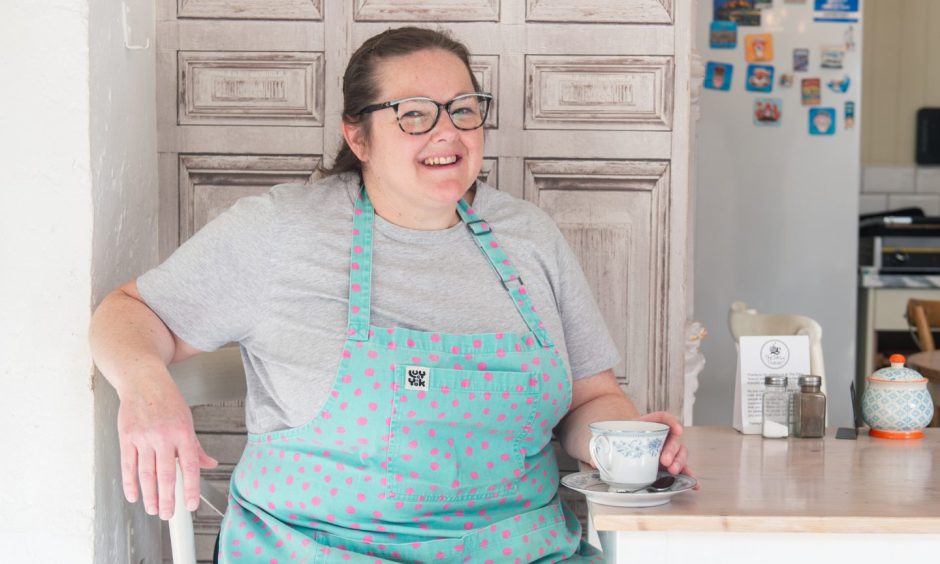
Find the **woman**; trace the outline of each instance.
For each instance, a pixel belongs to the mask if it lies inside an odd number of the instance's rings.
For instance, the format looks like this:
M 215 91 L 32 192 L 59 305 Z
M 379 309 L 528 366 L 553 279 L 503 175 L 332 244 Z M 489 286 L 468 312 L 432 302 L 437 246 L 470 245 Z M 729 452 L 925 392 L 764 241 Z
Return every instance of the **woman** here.
M 405 27 L 372 37 L 352 56 L 344 80 L 344 144 L 327 178 L 312 186 L 276 186 L 267 196 L 243 199 L 197 234 L 162 265 L 111 293 L 94 315 L 91 339 L 96 362 L 122 398 L 118 417 L 126 498 L 136 502 L 138 480 L 146 511 L 166 519 L 173 514 L 174 457 L 181 459 L 188 509 L 198 504 L 198 470 L 215 465 L 195 439 L 190 414 L 165 365 L 234 341 L 240 343 L 249 383 L 245 411 L 250 440 L 232 478 L 230 504 L 220 535 L 220 562 L 262 562 L 342 558 L 381 561 L 591 560 L 594 550 L 580 544 L 580 526 L 557 499 L 558 470 L 549 442 L 554 431 L 570 454 L 588 462 L 589 422 L 640 417 L 612 375 L 618 356 L 573 254 L 550 219 L 535 207 L 476 182 L 483 161 L 483 125 L 492 98 L 475 84 L 465 47 L 436 31 Z M 643 416 L 673 427 L 660 461 L 671 472 L 683 471 L 687 455 L 678 438 L 682 427 L 667 413 Z

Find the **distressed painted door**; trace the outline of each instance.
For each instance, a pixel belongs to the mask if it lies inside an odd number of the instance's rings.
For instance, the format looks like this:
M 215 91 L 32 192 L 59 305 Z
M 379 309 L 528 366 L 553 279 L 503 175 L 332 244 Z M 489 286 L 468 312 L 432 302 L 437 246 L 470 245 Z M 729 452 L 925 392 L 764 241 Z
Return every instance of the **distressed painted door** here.
M 488 125 L 483 178 L 500 189 L 536 203 L 553 216 L 577 253 L 624 359 L 614 370 L 642 412 L 660 408 L 682 414 L 684 332 L 691 251 L 689 244 L 690 79 L 692 2 L 669 0 L 187 0 L 158 0 L 158 127 L 160 159 L 160 249 L 163 257 L 238 198 L 263 191 L 275 183 L 311 181 L 320 159 L 329 160 L 339 146 L 342 74 L 350 53 L 367 38 L 389 27 L 418 24 L 447 30 L 470 47 L 476 77 L 498 99 Z M 219 471 L 207 476 L 224 487 L 244 442 L 244 425 L 239 405 L 197 409 L 196 423 L 209 452 L 223 459 Z M 201 512 L 195 521 L 200 558 L 208 559 L 218 522 Z

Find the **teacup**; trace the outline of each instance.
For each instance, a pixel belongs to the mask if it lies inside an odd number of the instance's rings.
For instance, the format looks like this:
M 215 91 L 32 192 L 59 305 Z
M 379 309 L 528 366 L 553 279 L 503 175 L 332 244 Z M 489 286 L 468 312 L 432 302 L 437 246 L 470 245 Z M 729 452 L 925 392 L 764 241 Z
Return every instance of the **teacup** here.
M 644 421 L 602 421 L 589 424 L 592 435 L 589 448 L 592 461 L 599 471 L 601 480 L 613 487 L 632 490 L 644 488 L 655 481 L 658 473 L 660 455 L 669 430 L 666 424 Z

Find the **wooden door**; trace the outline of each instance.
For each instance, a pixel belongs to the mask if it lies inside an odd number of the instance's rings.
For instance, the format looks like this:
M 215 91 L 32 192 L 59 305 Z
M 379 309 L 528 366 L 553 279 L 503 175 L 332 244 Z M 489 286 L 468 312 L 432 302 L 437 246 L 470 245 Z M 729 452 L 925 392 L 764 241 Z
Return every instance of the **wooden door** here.
M 580 259 L 623 358 L 615 371 L 641 411 L 660 409 L 682 414 L 684 333 L 690 253 L 688 248 L 689 210 L 691 3 L 666 0 L 187 0 L 158 0 L 158 127 L 160 159 L 160 250 L 163 257 L 239 197 L 262 192 L 275 183 L 310 181 L 320 159 L 329 160 L 340 144 L 341 78 L 350 53 L 367 38 L 390 27 L 414 24 L 448 30 L 471 49 L 473 68 L 484 89 L 494 93 L 497 100 L 487 127 L 483 177 L 500 189 L 536 203 L 554 217 Z M 224 484 L 244 442 L 244 422 L 235 408 L 226 406 L 197 412 L 197 424 L 210 452 L 227 452 L 220 470 L 209 478 Z M 218 524 L 200 513 L 196 522 L 201 558 L 208 557 Z

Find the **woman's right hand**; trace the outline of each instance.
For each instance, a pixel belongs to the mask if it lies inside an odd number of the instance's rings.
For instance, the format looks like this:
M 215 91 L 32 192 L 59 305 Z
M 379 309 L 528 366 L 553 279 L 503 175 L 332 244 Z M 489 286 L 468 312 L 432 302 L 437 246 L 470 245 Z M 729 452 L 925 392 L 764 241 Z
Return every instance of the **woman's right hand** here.
M 201 352 L 172 333 L 159 317 L 142 300 L 134 280 L 112 291 L 102 302 L 93 315 L 90 334 L 90 342 L 95 362 L 101 373 L 114 387 L 121 399 L 117 420 L 120 445 L 123 489 L 128 502 L 136 502 L 140 492 L 147 513 L 169 520 L 175 509 L 176 458 L 181 462 L 187 510 L 195 510 L 199 501 L 199 473 L 201 468 L 214 468 L 218 463 L 203 451 L 195 435 L 191 412 L 167 368 L 167 363 L 180 361 Z
M 176 459 L 178 458 L 182 471 L 187 511 L 194 511 L 199 504 L 199 470 L 214 468 L 219 464 L 203 450 L 195 434 L 191 411 L 172 379 L 159 385 L 160 377 L 148 380 L 147 389 L 123 394 L 117 418 L 120 445 L 123 488 L 127 500 L 132 503 L 137 501 L 139 492 L 146 512 L 166 520 L 173 516 L 175 508 Z

